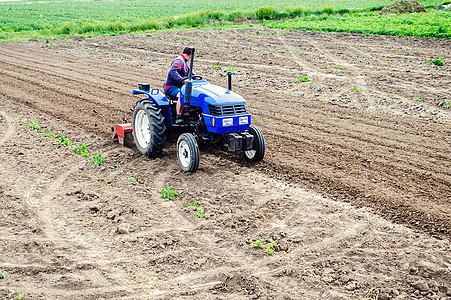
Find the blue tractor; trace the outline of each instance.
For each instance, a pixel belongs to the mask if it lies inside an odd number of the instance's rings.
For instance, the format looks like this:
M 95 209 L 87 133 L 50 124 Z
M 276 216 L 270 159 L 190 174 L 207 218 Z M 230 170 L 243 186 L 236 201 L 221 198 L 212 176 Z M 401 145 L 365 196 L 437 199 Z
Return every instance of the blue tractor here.
M 228 89 L 211 84 L 200 76 L 192 76 L 194 49 L 192 49 L 189 77 L 181 89 L 180 100 L 185 109 L 182 115 L 182 122 L 176 122 L 175 115 L 176 100 L 167 97 L 157 89 L 150 89 L 150 84 L 139 84 L 139 88 L 133 91 L 133 95 L 145 95 L 144 99 L 137 101 L 133 109 L 133 113 L 131 127 L 135 144 L 140 153 L 151 158 L 158 157 L 162 151 L 167 131 L 177 129 L 177 132 L 183 132 L 178 138 L 176 151 L 179 164 L 182 170 L 186 172 L 195 172 L 198 168 L 200 156 L 198 143 L 214 145 L 219 148 L 226 148 L 233 152 L 243 152 L 245 160 L 257 162 L 263 159 L 265 152 L 265 144 L 263 135 L 260 129 L 251 125 L 251 116 L 247 108 L 245 99 L 231 90 L 231 72 L 228 72 Z

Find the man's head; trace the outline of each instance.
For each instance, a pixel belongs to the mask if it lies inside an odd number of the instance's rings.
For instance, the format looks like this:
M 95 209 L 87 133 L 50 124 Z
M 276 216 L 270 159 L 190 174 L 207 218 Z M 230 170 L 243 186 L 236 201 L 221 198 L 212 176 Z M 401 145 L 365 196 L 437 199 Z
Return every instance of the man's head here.
M 188 47 L 185 47 L 183 50 L 182 54 L 186 57 L 185 58 L 189 60 L 191 57 L 192 53 L 192 49 Z

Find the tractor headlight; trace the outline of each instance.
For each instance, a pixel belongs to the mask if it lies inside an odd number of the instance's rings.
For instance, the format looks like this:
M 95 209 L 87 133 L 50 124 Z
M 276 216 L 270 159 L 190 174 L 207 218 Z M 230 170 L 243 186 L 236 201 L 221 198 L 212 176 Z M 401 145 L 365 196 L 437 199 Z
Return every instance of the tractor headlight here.
M 233 126 L 233 118 L 226 118 L 228 119 L 223 119 L 223 124 L 224 128 L 226 126 Z
M 244 125 L 249 123 L 248 120 L 248 116 L 242 116 L 244 117 L 239 117 L 239 125 Z

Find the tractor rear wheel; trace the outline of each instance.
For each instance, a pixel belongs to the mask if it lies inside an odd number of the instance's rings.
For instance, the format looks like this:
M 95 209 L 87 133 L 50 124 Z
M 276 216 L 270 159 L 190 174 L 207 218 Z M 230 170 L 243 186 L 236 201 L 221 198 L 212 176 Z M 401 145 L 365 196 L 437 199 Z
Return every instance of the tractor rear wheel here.
M 177 143 L 177 156 L 180 167 L 184 172 L 189 172 L 194 173 L 197 169 L 199 164 L 200 156 L 198 144 L 195 138 L 192 134 L 188 133 L 184 133 L 179 136 Z
M 261 131 L 258 127 L 252 126 L 251 125 L 248 131 L 248 132 L 253 135 L 254 139 L 254 146 L 252 150 L 245 150 L 244 152 L 244 156 L 246 160 L 255 162 L 260 161 L 263 159 L 265 152 L 265 144 L 263 135 Z
M 164 118 L 161 109 L 156 106 L 153 102 L 146 98 L 141 100 L 136 103 L 133 109 L 132 123 L 133 135 L 137 149 L 142 155 L 145 155 L 150 158 L 154 158 L 161 154 L 164 145 L 165 135 L 165 129 Z

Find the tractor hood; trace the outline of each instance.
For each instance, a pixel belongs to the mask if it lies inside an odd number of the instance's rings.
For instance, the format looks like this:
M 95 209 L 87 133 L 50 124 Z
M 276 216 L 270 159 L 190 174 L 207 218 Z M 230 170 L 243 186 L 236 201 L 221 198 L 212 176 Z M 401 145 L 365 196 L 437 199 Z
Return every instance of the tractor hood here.
M 222 87 L 211 84 L 205 80 L 197 80 L 193 82 L 193 89 L 192 94 L 191 105 L 198 106 L 203 106 L 204 104 L 216 106 L 231 105 L 242 104 L 246 104 L 246 100 L 241 96 L 234 92 Z M 184 95 L 185 85 L 182 88 L 182 99 Z

